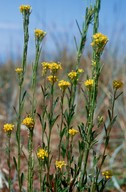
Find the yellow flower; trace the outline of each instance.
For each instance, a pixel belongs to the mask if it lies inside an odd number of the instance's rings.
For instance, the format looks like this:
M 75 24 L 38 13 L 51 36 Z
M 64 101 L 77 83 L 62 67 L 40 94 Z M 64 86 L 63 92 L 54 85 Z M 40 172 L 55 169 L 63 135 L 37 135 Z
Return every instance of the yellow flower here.
M 42 75 L 46 74 L 48 69 L 49 69 L 49 65 L 51 65 L 47 62 L 43 62 L 41 63 L 42 65 L 42 69 L 43 67 L 42 74 Z
M 30 117 L 26 117 L 22 122 L 22 124 L 26 126 L 31 129 L 35 128 L 34 127 L 34 120 Z
M 60 88 L 60 89 L 64 91 L 67 87 L 68 88 L 69 85 L 70 87 L 70 82 L 64 80 L 60 80 L 58 84 L 58 85 Z
M 44 160 L 45 157 L 48 157 L 48 152 L 45 150 L 41 148 L 39 148 L 37 153 L 37 157 L 40 159 Z
M 19 8 L 21 13 L 30 13 L 31 9 L 31 6 L 29 5 L 21 5 Z
M 4 124 L 4 129 L 3 127 L 4 132 L 12 133 L 11 132 L 13 131 L 14 127 L 14 125 L 12 124 Z
M 71 80 L 75 80 L 77 77 L 77 72 L 73 71 L 72 70 L 69 74 L 68 72 L 68 76 Z
M 58 70 L 62 69 L 61 64 L 60 63 L 52 62 L 42 62 L 43 69 L 42 73 L 45 74 L 48 68 L 49 70 L 50 68 L 50 72 L 54 75 Z
M 56 76 L 51 75 L 47 77 L 48 81 L 52 82 L 50 83 L 54 83 L 59 80 L 58 79 Z
M 122 87 L 123 87 L 123 82 L 116 80 L 114 80 L 113 83 L 113 88 L 118 89 Z
M 69 128 L 69 133 L 71 136 L 75 136 L 78 132 L 76 129 L 72 128 L 70 130 Z
M 91 46 L 97 51 L 95 52 L 99 52 L 99 53 L 103 51 L 104 48 L 108 41 L 108 37 L 104 35 L 101 33 L 97 33 L 93 35 Z
M 56 167 L 57 168 L 61 169 L 63 166 L 67 166 L 66 165 L 65 161 L 58 161 L 58 159 L 55 163 Z
M 69 74 L 68 72 L 68 77 L 69 77 L 71 81 L 78 81 L 78 77 L 81 76 L 79 75 L 85 71 L 82 69 L 78 69 L 77 71 L 73 71 L 73 69 Z
M 105 170 L 107 171 L 103 171 L 102 174 L 105 178 L 106 179 L 111 179 L 112 175 L 113 175 L 111 170 Z
M 54 74 L 55 73 L 59 70 L 62 69 L 61 64 L 60 63 L 50 62 L 49 65 L 50 72 Z
M 90 89 L 94 84 L 94 80 L 93 79 L 89 79 L 84 82 L 84 83 L 86 87 Z
M 35 29 L 34 34 L 35 34 L 35 38 L 38 40 L 41 40 L 45 37 L 46 33 L 47 32 L 43 32 L 45 31 L 39 29 Z
M 23 68 L 16 68 L 15 71 L 18 75 L 19 74 L 23 72 Z
M 84 70 L 80 68 L 76 71 L 79 73 L 79 74 L 84 72 Z

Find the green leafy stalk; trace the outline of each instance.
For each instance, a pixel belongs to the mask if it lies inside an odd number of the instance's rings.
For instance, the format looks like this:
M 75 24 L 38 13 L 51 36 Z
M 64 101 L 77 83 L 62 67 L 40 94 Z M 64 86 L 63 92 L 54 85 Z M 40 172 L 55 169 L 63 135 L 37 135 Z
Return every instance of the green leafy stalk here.
M 20 168 L 21 164 L 20 166 L 21 151 L 21 140 L 20 135 L 21 123 L 22 109 L 23 111 L 22 104 L 22 85 L 20 85 L 19 88 L 19 109 L 18 113 L 17 128 L 17 132 L 16 132 L 18 147 L 18 160 L 17 165 L 18 179 L 19 186 L 20 192 L 21 192 L 21 187 L 22 189 L 20 176 L 21 175 L 20 172 Z
M 26 68 L 27 54 L 28 46 L 29 34 L 28 30 L 29 22 L 30 11 L 29 10 L 27 11 L 26 12 L 25 7 L 23 7 L 23 13 L 22 11 L 23 19 L 23 23 L 24 39 L 24 46 L 23 50 L 22 65 L 23 73 L 22 71 L 21 79 L 19 81 L 19 100 L 18 109 L 18 113 L 17 128 L 16 135 L 18 146 L 18 158 L 17 167 L 18 177 L 19 191 L 21 192 L 22 188 L 21 176 L 20 169 L 21 164 L 20 166 L 21 150 L 21 140 L 20 136 L 21 122 L 22 110 L 23 112 L 24 95 L 22 95 L 23 90 L 22 85 L 23 87 L 24 77 Z
M 39 41 L 36 41 L 36 50 L 35 63 L 33 67 L 32 83 L 33 96 L 32 99 L 32 115 L 33 119 L 34 119 L 36 107 L 36 98 L 35 100 L 36 93 L 36 89 L 37 79 L 38 67 L 41 50 L 40 43 Z
M 89 8 L 87 8 L 86 11 L 85 18 L 85 22 L 84 22 L 82 27 L 82 31 L 81 31 L 79 26 L 77 22 L 77 26 L 78 26 L 81 36 L 81 38 L 80 42 L 79 47 L 77 45 L 77 61 L 76 70 L 78 70 L 80 63 L 81 56 L 82 56 L 86 41 L 88 29 L 90 24 L 92 21 L 94 13 L 94 9 L 91 7 Z
M 45 32 L 39 29 L 36 29 L 35 32 L 35 42 L 36 48 L 35 63 L 33 67 L 32 84 L 32 94 L 33 92 L 32 101 L 32 114 L 31 114 L 33 121 L 35 121 L 36 109 L 36 93 L 37 79 L 38 67 L 39 61 L 41 50 L 41 44 L 43 39 L 45 35 Z M 33 168 L 34 170 L 33 163 L 33 156 L 32 158 L 33 152 L 33 131 L 35 129 L 32 129 L 31 131 L 30 129 L 29 142 L 28 140 L 29 144 L 28 147 L 29 145 L 28 151 L 29 149 L 28 168 L 28 191 L 31 192 L 33 191 Z
M 30 12 L 28 13 L 24 13 L 23 16 L 23 22 L 24 36 L 24 42 L 23 55 L 22 64 L 23 72 L 21 84 L 22 85 L 24 80 L 24 76 L 26 69 L 27 55 L 28 48 L 29 34 L 29 20 Z
M 116 118 L 118 116 L 114 116 L 114 112 L 115 104 L 116 99 L 123 93 L 121 91 L 121 94 L 117 95 L 117 88 L 116 90 L 115 88 L 113 97 L 112 102 L 111 112 L 110 109 L 108 113 L 109 117 L 109 121 L 110 121 L 107 127 L 106 126 L 105 124 L 104 126 L 105 130 L 105 134 L 106 138 L 105 139 L 105 143 L 104 150 L 102 155 L 100 164 L 98 170 L 98 172 L 96 178 L 96 184 L 98 180 L 98 178 L 100 173 L 105 160 L 106 154 L 106 150 L 108 146 L 110 138 L 111 129 L 112 129 L 114 122 L 115 124 Z
M 68 182 L 70 179 L 70 159 L 71 161 L 70 152 L 70 140 L 69 129 L 70 129 L 72 125 L 72 121 L 75 113 L 75 107 L 74 103 L 75 99 L 75 89 L 77 81 L 74 85 L 74 83 L 71 83 L 71 86 L 69 90 L 68 103 L 68 111 L 65 116 L 67 117 L 65 117 L 66 121 L 67 132 L 66 135 L 66 154 L 68 169 L 67 168 L 68 178 Z
M 8 181 L 9 185 L 9 191 L 11 191 L 11 163 L 10 162 L 11 158 L 10 153 L 11 147 L 10 143 L 11 133 L 8 133 L 8 161 L 9 175 Z
M 29 139 L 28 143 L 29 141 L 28 148 L 29 153 L 28 162 L 28 192 L 33 192 L 33 166 L 34 168 L 33 163 L 33 130 L 29 130 Z
M 90 93 L 90 95 L 88 103 L 88 107 L 87 122 L 86 127 L 87 133 L 87 137 L 88 141 L 86 149 L 84 156 L 84 168 L 83 173 L 85 176 L 86 172 L 87 162 L 90 149 L 91 142 L 92 136 L 92 129 L 94 125 L 93 121 L 95 108 L 96 106 L 97 91 L 98 87 L 98 80 L 100 73 L 99 66 L 100 60 L 100 56 L 96 54 L 95 50 L 93 53 L 93 59 L 94 57 L 96 64 L 95 69 L 96 70 L 92 71 L 92 79 L 94 80 L 94 84 L 93 88 L 89 91 Z M 95 17 L 94 22 L 94 32 L 96 33 L 98 29 L 99 18 L 98 17 L 100 9 L 100 0 L 96 0 L 96 5 L 94 6 L 95 8 L 94 19 Z
M 46 100 L 48 94 L 47 91 L 46 82 L 46 78 L 45 80 L 46 76 L 44 79 L 44 83 L 43 84 L 45 85 L 41 86 L 43 96 L 42 103 L 42 111 L 41 116 L 39 116 L 42 128 L 42 146 L 44 149 L 44 139 L 46 127 L 46 119 L 45 121 L 46 114 L 47 110 L 46 112 L 47 107 Z
M 54 83 L 53 81 L 51 85 L 51 89 L 50 96 L 51 94 L 50 103 L 50 111 L 48 115 L 48 117 L 49 123 L 48 121 L 49 125 L 49 132 L 47 142 L 47 150 L 48 154 L 47 165 L 47 181 L 49 185 L 49 181 L 50 169 L 51 162 L 50 161 L 50 146 L 51 136 L 52 130 L 54 123 L 53 117 L 54 119 L 53 115 L 54 111 Z
M 40 159 L 39 166 L 39 173 L 40 185 L 40 192 L 43 191 L 43 183 L 42 180 L 43 182 L 42 178 L 43 180 L 42 175 L 42 169 L 43 165 L 42 167 L 42 161 Z
M 59 146 L 58 149 L 59 147 L 58 152 L 58 160 L 60 160 L 61 151 L 61 147 L 63 135 L 62 131 L 63 131 L 62 125 L 63 126 L 64 112 L 64 106 L 63 108 L 64 104 L 64 93 L 66 92 L 62 91 L 61 102 L 60 107 L 61 105 L 61 117 L 60 130 L 59 134 L 60 136 Z

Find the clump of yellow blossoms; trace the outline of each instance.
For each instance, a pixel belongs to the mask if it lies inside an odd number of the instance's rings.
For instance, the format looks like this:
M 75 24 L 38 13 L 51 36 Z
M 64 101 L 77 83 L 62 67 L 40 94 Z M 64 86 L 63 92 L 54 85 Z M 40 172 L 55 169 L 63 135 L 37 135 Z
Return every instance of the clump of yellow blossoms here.
M 105 178 L 106 179 L 111 179 L 112 175 L 112 171 L 110 170 L 105 170 L 107 171 L 103 171 L 102 174 Z
M 62 69 L 62 68 L 60 63 L 51 62 L 49 65 L 50 72 L 53 74 L 57 72 L 58 70 Z
M 41 40 L 45 37 L 46 33 L 47 32 L 43 32 L 45 31 L 39 29 L 35 29 L 34 33 L 35 35 L 36 40 L 38 40 L 43 41 Z
M 69 81 L 61 80 L 60 80 L 58 84 L 58 86 L 59 86 L 61 90 L 66 91 L 64 90 L 70 86 L 70 82 Z
M 30 129 L 33 129 L 34 127 L 34 120 L 30 117 L 26 117 L 22 122 L 22 124 L 26 126 Z
M 53 73 L 53 75 L 57 73 L 58 70 L 62 69 L 62 67 L 60 63 L 52 62 L 43 62 L 41 63 L 43 68 L 42 72 L 43 76 L 47 71 L 49 69 L 51 73 L 52 75 Z
M 13 131 L 14 127 L 14 125 L 12 124 L 4 124 L 4 127 L 3 128 L 4 132 L 11 133 Z
M 63 166 L 67 166 L 66 165 L 65 161 L 58 161 L 58 159 L 55 163 L 56 167 L 57 168 L 61 169 Z
M 19 74 L 23 72 L 23 68 L 16 68 L 15 71 L 18 75 Z
M 19 8 L 21 13 L 30 13 L 31 9 L 31 6 L 29 5 L 21 5 Z
M 79 75 L 85 71 L 82 69 L 78 69 L 77 71 L 73 71 L 73 69 L 69 74 L 68 72 L 68 77 L 72 80 L 78 80 L 78 75 Z
M 54 83 L 59 80 L 58 79 L 56 76 L 51 75 L 47 77 L 48 81 L 52 82 L 50 83 Z
M 97 33 L 93 35 L 91 46 L 95 49 L 97 53 L 98 53 L 102 52 L 104 48 L 108 41 L 108 37 L 104 35 L 101 33 Z
M 86 87 L 90 89 L 94 84 L 94 80 L 93 79 L 89 79 L 85 81 L 84 84 Z
M 41 148 L 39 148 L 37 154 L 38 159 L 44 160 L 45 157 L 48 157 L 48 152 L 45 150 Z
M 77 72 L 73 71 L 69 72 L 71 73 L 68 73 L 68 77 L 72 80 L 76 79 L 77 75 Z
M 48 69 L 49 69 L 49 65 L 51 65 L 47 62 L 43 62 L 41 63 L 43 68 L 42 73 L 42 75 L 46 74 Z
M 113 83 L 113 88 L 118 89 L 123 87 L 123 82 L 116 80 L 114 80 Z
M 75 136 L 78 132 L 76 129 L 72 128 L 70 130 L 69 128 L 69 133 L 71 136 Z

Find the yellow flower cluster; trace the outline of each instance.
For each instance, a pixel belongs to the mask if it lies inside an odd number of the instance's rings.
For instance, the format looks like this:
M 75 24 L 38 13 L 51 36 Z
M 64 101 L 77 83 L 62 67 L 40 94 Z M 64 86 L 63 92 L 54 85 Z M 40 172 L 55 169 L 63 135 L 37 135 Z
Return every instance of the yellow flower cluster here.
M 43 68 L 42 73 L 43 75 L 46 74 L 47 70 L 49 69 L 52 74 L 54 75 L 58 70 L 62 69 L 61 64 L 60 63 L 52 62 L 42 62 L 42 66 Z
M 103 171 L 102 174 L 106 179 L 111 179 L 112 175 L 112 171 L 110 170 L 105 170 L 107 171 Z
M 84 84 L 86 87 L 90 89 L 94 84 L 94 80 L 93 79 L 89 79 L 85 81 Z
M 70 130 L 69 128 L 69 133 L 71 136 L 75 136 L 78 132 L 76 129 L 72 128 Z
M 4 127 L 3 128 L 4 132 L 8 132 L 9 133 L 13 131 L 14 127 L 14 125 L 12 124 L 4 124 Z
M 97 52 L 102 52 L 104 48 L 108 41 L 108 37 L 104 35 L 101 33 L 97 33 L 93 35 L 93 39 L 91 45 L 96 51 Z
M 35 29 L 34 33 L 35 35 L 35 37 L 36 39 L 41 41 L 45 36 L 46 35 L 46 31 L 45 33 L 44 31 L 39 29 Z
M 64 90 L 70 86 L 70 82 L 64 80 L 60 80 L 58 84 L 58 85 L 60 88 L 60 89 L 64 91 Z
M 61 64 L 59 63 L 51 62 L 49 65 L 50 72 L 54 74 L 55 73 L 59 70 L 62 69 Z
M 15 71 L 18 75 L 19 74 L 23 72 L 23 68 L 16 68 Z
M 47 77 L 48 81 L 52 82 L 50 83 L 54 83 L 59 80 L 58 79 L 56 76 L 52 75 L 51 75 Z
M 37 157 L 42 160 L 44 160 L 45 157 L 48 157 L 48 152 L 45 150 L 41 148 L 39 148 L 37 153 Z
M 42 73 L 42 75 L 46 74 L 47 70 L 49 69 L 49 65 L 51 65 L 47 62 L 43 62 L 41 63 L 43 68 Z
M 122 87 L 123 87 L 123 82 L 116 80 L 114 80 L 113 83 L 113 88 L 118 89 Z
M 77 77 L 78 79 L 78 75 L 79 75 L 85 71 L 82 69 L 78 69 L 77 71 L 73 71 L 73 69 L 69 74 L 68 72 L 68 77 L 72 80 L 78 80 Z
M 72 70 L 69 74 L 68 72 L 68 76 L 71 80 L 75 80 L 77 76 L 77 72 L 73 71 Z
M 31 7 L 30 5 L 21 5 L 19 8 L 21 13 L 30 13 Z
M 30 117 L 26 117 L 22 122 L 22 124 L 26 126 L 30 129 L 33 129 L 34 127 L 34 120 Z
M 66 165 L 65 161 L 58 161 L 58 159 L 55 163 L 56 167 L 57 168 L 61 169 L 63 166 L 67 166 Z

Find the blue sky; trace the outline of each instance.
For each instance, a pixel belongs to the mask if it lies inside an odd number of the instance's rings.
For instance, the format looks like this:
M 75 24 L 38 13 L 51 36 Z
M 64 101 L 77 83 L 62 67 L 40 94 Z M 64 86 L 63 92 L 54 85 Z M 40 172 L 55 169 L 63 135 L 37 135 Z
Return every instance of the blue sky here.
M 23 38 L 22 27 L 22 17 L 19 11 L 19 6 L 22 4 L 30 4 L 32 7 L 32 13 L 30 17 L 30 25 L 29 30 L 30 34 L 29 49 L 29 55 L 33 55 L 34 51 L 34 41 L 33 32 L 35 28 L 41 28 L 47 32 L 44 49 L 48 52 L 48 49 L 55 52 L 57 48 L 58 50 L 57 44 L 61 48 L 67 44 L 72 47 L 75 47 L 73 38 L 74 34 L 79 40 L 79 35 L 76 24 L 75 20 L 77 20 L 81 27 L 84 16 L 85 8 L 89 4 L 94 2 L 94 0 L 45 0 L 47 1 L 41 0 L 15 0 L 11 1 L 9 0 L 5 0 L 0 2 L 0 61 L 2 61 L 6 58 L 11 57 L 20 56 L 22 52 L 22 42 Z M 105 34 L 109 37 L 111 43 L 115 44 L 119 36 L 121 36 L 120 41 L 124 42 L 123 35 L 126 30 L 125 28 L 126 24 L 126 0 L 101 0 L 100 23 L 100 31 Z

